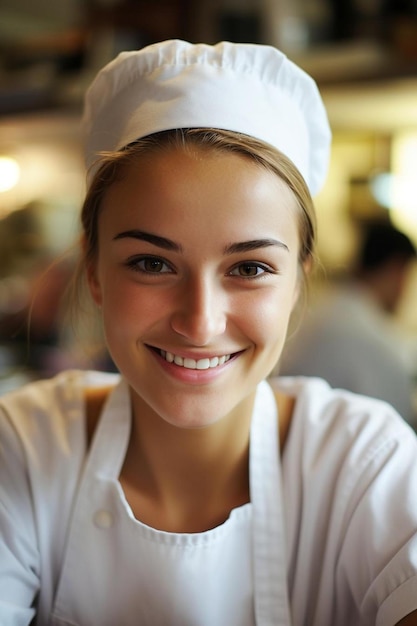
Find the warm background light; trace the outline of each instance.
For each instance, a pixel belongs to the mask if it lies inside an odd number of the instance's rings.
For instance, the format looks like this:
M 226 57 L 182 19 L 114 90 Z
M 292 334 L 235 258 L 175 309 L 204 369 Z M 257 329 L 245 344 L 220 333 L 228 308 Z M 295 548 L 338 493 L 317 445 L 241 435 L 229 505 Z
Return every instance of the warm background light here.
M 19 165 L 16 160 L 10 157 L 0 156 L 0 192 L 8 191 L 14 188 L 19 181 L 20 173 L 20 169 Z
M 417 131 L 411 132 L 401 132 L 396 135 L 393 142 L 392 153 L 392 169 L 393 173 L 392 204 L 391 208 L 393 221 L 401 228 L 409 232 L 413 238 L 417 243 L 417 173 L 416 169 L 417 157 Z

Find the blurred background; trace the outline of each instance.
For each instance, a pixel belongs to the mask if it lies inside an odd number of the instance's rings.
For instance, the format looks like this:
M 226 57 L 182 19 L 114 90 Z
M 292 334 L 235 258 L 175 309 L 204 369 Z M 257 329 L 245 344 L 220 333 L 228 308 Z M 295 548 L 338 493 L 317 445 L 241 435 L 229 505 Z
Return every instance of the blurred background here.
M 355 264 L 364 226 L 372 222 L 389 222 L 417 244 L 417 0 L 59 0 L 0 0 L 0 393 L 33 378 L 52 374 L 65 367 L 113 367 L 104 353 L 85 349 L 96 341 L 95 332 L 78 337 L 63 310 L 67 308 L 65 292 L 76 260 L 71 250 L 78 235 L 78 213 L 85 189 L 80 124 L 83 92 L 99 68 L 122 50 L 136 48 L 166 37 L 213 43 L 221 39 L 276 45 L 315 78 L 325 100 L 334 136 L 331 166 L 326 186 L 316 199 L 319 227 L 319 252 L 321 267 L 308 309 L 314 308 L 315 294 L 349 275 Z M 414 260 L 397 305 L 388 315 L 405 341 L 399 346 L 413 383 L 413 403 L 417 410 L 417 268 Z

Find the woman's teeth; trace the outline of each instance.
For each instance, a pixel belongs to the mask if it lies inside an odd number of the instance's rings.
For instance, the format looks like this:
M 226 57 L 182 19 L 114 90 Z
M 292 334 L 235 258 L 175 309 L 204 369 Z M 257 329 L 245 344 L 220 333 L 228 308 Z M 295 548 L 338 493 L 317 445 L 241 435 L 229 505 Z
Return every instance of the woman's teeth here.
M 188 369 L 193 369 L 204 370 L 217 367 L 217 366 L 222 365 L 229 360 L 231 355 L 227 355 L 216 357 L 209 358 L 205 358 L 197 360 L 190 358 L 185 358 L 166 351 L 160 350 L 160 354 L 166 361 L 170 363 L 174 363 L 179 366 L 184 367 Z

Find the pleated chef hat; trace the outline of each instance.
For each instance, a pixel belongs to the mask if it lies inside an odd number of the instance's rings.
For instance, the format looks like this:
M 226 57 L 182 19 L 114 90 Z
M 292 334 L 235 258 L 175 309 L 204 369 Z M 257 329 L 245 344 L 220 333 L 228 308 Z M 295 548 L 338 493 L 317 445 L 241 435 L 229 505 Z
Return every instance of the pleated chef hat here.
M 148 46 L 138 51 L 122 52 L 99 72 L 86 94 L 83 122 L 86 139 L 86 167 L 91 168 L 101 151 L 119 150 L 135 140 L 156 132 L 176 128 L 209 127 L 240 132 L 264 141 L 279 149 L 293 162 L 303 176 L 313 195 L 319 191 L 324 182 L 328 166 L 331 135 L 325 109 L 316 84 L 313 79 L 273 46 L 222 42 L 215 45 L 193 44 L 179 40 L 169 40 Z

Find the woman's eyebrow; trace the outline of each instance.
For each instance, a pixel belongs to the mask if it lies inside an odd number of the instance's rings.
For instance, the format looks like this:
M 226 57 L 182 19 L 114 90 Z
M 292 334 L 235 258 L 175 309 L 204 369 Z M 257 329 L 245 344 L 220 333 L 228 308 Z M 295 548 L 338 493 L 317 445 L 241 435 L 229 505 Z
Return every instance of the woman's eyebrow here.
M 262 248 L 270 247 L 272 246 L 279 247 L 289 252 L 289 249 L 287 245 L 279 240 L 271 238 L 266 238 L 264 239 L 258 239 L 239 242 L 228 245 L 224 250 L 224 254 L 232 254 L 246 252 Z
M 167 238 L 155 234 L 140 230 L 132 229 L 117 234 L 113 239 L 117 240 L 125 238 L 132 238 L 147 242 L 169 251 L 182 252 L 182 246 L 179 244 Z M 288 246 L 279 240 L 271 238 L 265 238 L 232 243 L 224 248 L 224 254 L 228 255 L 247 252 L 262 248 L 270 247 L 274 246 L 289 251 Z
M 116 240 L 126 238 L 132 238 L 147 242 L 162 248 L 170 251 L 181 252 L 182 248 L 180 245 L 169 239 L 152 233 L 135 229 L 131 229 L 117 234 L 113 239 Z

